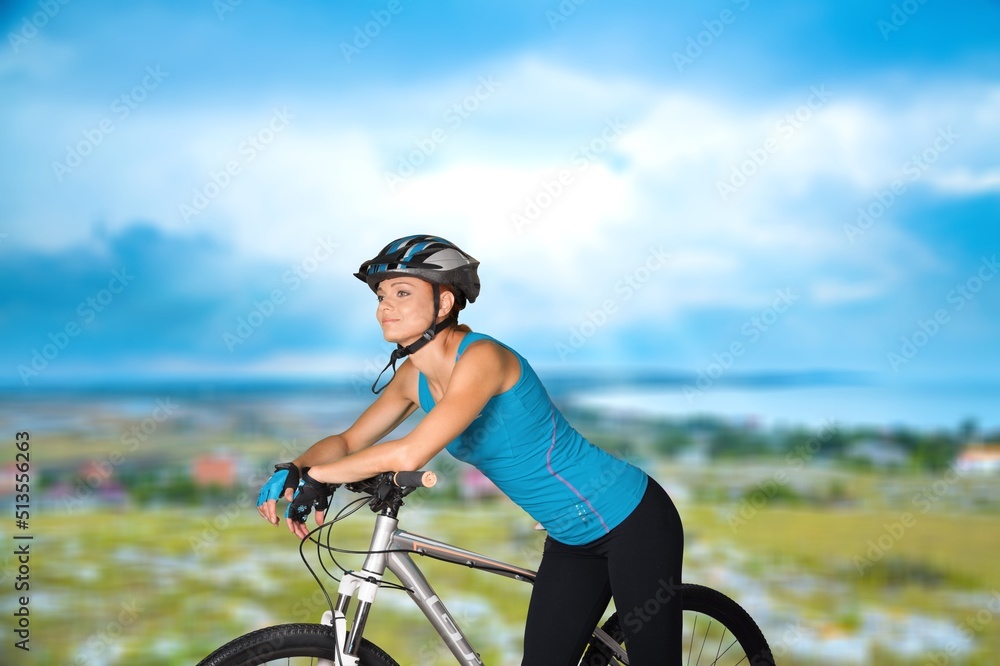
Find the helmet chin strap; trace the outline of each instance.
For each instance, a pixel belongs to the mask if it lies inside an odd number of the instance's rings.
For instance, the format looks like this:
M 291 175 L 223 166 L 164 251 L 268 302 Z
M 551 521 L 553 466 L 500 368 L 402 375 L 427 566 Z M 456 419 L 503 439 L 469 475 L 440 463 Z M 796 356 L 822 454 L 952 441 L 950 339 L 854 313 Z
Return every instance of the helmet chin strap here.
M 378 394 L 390 383 L 392 378 L 381 387 L 376 389 L 378 383 L 385 371 L 391 367 L 394 377 L 396 369 L 396 363 L 401 359 L 421 349 L 433 339 L 436 335 L 450 326 L 454 322 L 454 317 L 450 316 L 425 331 L 418 340 L 406 346 L 397 343 L 397 348 L 391 352 L 390 360 L 377 377 L 371 388 L 373 393 Z M 435 319 L 440 306 L 440 292 L 439 287 L 436 283 L 431 285 L 433 290 Z

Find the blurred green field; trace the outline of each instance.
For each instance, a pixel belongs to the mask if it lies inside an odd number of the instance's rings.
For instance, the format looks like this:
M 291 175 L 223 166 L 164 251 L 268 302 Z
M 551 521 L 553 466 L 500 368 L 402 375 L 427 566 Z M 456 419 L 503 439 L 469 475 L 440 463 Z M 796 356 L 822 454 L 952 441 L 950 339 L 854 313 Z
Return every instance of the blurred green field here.
M 922 626 L 952 628 L 973 642 L 949 655 L 949 633 L 936 645 L 950 664 L 991 665 L 1000 650 L 999 595 L 1000 567 L 995 556 L 1000 540 L 1000 516 L 932 510 L 919 515 L 891 545 L 884 534 L 902 515 L 899 509 L 789 507 L 772 502 L 734 528 L 739 503 L 679 502 L 686 528 L 686 578 L 721 588 L 752 611 L 785 664 L 838 663 L 926 664 L 934 652 L 921 643 L 909 655 L 884 649 L 885 642 L 912 640 Z M 327 603 L 299 558 L 296 540 L 283 529 L 264 525 L 249 502 L 224 504 L 217 512 L 179 508 L 106 510 L 47 514 L 35 521 L 31 591 L 32 632 L 30 662 L 8 642 L 2 646 L 2 663 L 175 665 L 194 663 L 220 644 L 248 631 L 271 624 L 318 620 Z M 530 587 L 522 583 L 421 558 L 420 564 L 488 664 L 517 664 L 520 658 L 520 635 Z M 403 523 L 406 528 L 532 568 L 539 558 L 543 536 L 527 516 L 503 500 L 466 507 L 420 501 L 415 497 Z M 403 663 L 453 663 L 433 632 L 401 591 L 383 590 L 365 635 Z M 335 543 L 346 548 L 364 548 L 373 515 L 364 509 L 335 527 Z M 865 637 L 868 655 L 863 661 L 820 660 L 815 645 Z M 361 565 L 358 556 L 344 556 L 340 562 L 351 569 Z M 867 552 L 881 537 L 884 553 Z M 911 628 L 910 617 L 925 618 Z
M 1 663 L 108 664 L 193 664 L 221 644 L 247 631 L 277 623 L 319 621 L 327 602 L 300 559 L 296 540 L 284 527 L 270 528 L 249 506 L 225 519 L 202 510 L 175 509 L 104 511 L 52 516 L 36 521 L 31 607 L 33 617 L 30 662 L 5 643 Z M 520 633 L 530 585 L 424 559 L 419 562 L 490 663 L 510 663 L 519 658 Z M 438 509 L 413 513 L 415 531 L 454 538 L 456 542 L 528 566 L 540 551 L 542 535 L 533 531 L 530 519 L 502 504 L 465 512 Z M 381 593 L 366 636 L 405 662 L 420 654 L 422 663 L 448 663 L 451 654 L 440 651 L 438 639 L 403 592 L 386 589 Z M 352 550 L 366 547 L 374 515 L 366 509 L 335 527 L 336 543 Z M 348 555 L 337 558 L 348 568 L 360 568 L 361 557 Z
M 947 620 L 957 629 L 954 636 L 942 639 L 937 649 L 922 651 L 920 657 L 908 660 L 887 654 L 856 663 L 979 665 L 995 664 L 1000 651 L 1000 562 L 996 555 L 1000 542 L 1000 516 L 942 513 L 917 516 L 900 532 L 900 511 L 824 511 L 776 507 L 761 511 L 738 531 L 737 547 L 752 560 L 751 568 L 764 578 L 775 571 L 784 571 L 789 588 L 774 587 L 776 596 L 794 604 L 799 617 L 810 620 L 830 637 L 856 634 L 865 620 L 864 607 L 880 607 L 887 617 L 905 618 L 916 615 Z M 730 511 L 701 505 L 685 511 L 686 524 L 696 539 L 722 539 L 731 534 Z M 807 594 L 795 594 L 795 577 L 806 575 L 825 584 Z M 966 644 L 965 637 L 976 646 L 967 654 L 949 654 L 949 649 Z M 898 624 L 919 630 L 920 623 Z M 689 570 L 696 564 L 689 559 L 685 562 Z M 789 663 L 827 663 L 799 660 Z M 772 645 L 779 636 L 772 632 Z

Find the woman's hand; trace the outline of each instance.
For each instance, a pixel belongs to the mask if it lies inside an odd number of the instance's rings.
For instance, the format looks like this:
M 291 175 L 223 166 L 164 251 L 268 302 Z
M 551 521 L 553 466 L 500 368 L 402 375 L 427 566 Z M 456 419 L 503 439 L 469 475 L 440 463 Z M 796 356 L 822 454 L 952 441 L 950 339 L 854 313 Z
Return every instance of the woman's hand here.
M 317 481 L 306 472 L 302 472 L 302 481 L 286 512 L 286 522 L 290 531 L 301 539 L 307 538 L 309 530 L 305 523 L 309 513 L 315 508 L 315 517 L 317 525 L 321 525 L 324 521 L 326 511 L 329 507 L 329 500 L 335 490 L 338 486 Z
M 257 510 L 262 517 L 273 525 L 277 526 L 278 520 L 276 507 L 279 497 L 291 502 L 295 489 L 299 486 L 300 478 L 300 469 L 293 463 L 282 463 L 276 465 L 274 474 L 261 488 L 258 498 Z

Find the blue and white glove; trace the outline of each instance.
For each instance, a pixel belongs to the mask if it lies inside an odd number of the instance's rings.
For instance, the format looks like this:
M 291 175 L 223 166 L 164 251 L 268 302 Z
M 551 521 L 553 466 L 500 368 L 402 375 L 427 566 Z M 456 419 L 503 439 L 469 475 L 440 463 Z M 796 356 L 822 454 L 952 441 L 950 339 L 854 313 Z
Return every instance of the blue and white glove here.
M 268 481 L 262 486 L 258 498 L 258 507 L 271 500 L 277 500 L 283 498 L 287 489 L 296 489 L 300 484 L 300 471 L 297 466 L 290 462 L 275 465 L 275 471 Z

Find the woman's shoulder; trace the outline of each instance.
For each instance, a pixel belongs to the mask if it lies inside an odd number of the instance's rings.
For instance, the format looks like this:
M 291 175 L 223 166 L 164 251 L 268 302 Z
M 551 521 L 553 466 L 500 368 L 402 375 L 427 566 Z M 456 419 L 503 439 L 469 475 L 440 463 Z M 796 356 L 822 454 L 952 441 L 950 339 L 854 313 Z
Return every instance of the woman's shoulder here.
M 478 345 L 482 343 L 491 343 L 495 348 L 504 349 L 516 354 L 516 350 L 506 343 L 488 334 L 470 330 L 469 329 L 465 334 L 459 344 L 458 349 L 459 356 L 472 345 Z
M 468 356 L 481 358 L 485 355 L 494 356 L 499 356 L 507 349 L 503 344 L 491 337 L 484 334 L 469 332 L 462 339 L 459 343 L 456 354 L 456 362 Z
M 521 364 L 519 355 L 506 345 L 488 335 L 467 333 L 460 344 L 457 361 L 467 365 L 473 365 L 494 372 L 498 372 L 504 375 L 505 379 L 502 383 L 502 389 L 507 390 L 517 382 L 521 374 Z
M 496 339 L 484 333 L 479 332 L 463 327 L 464 331 L 464 335 L 459 342 L 458 349 L 458 353 L 460 354 L 473 343 L 483 341 L 491 341 L 495 343 L 499 343 Z
M 456 361 L 461 359 L 470 349 L 478 350 L 477 355 L 489 354 L 498 357 L 517 356 L 516 352 L 511 347 L 491 336 L 483 333 L 468 331 L 459 342 L 456 354 Z

